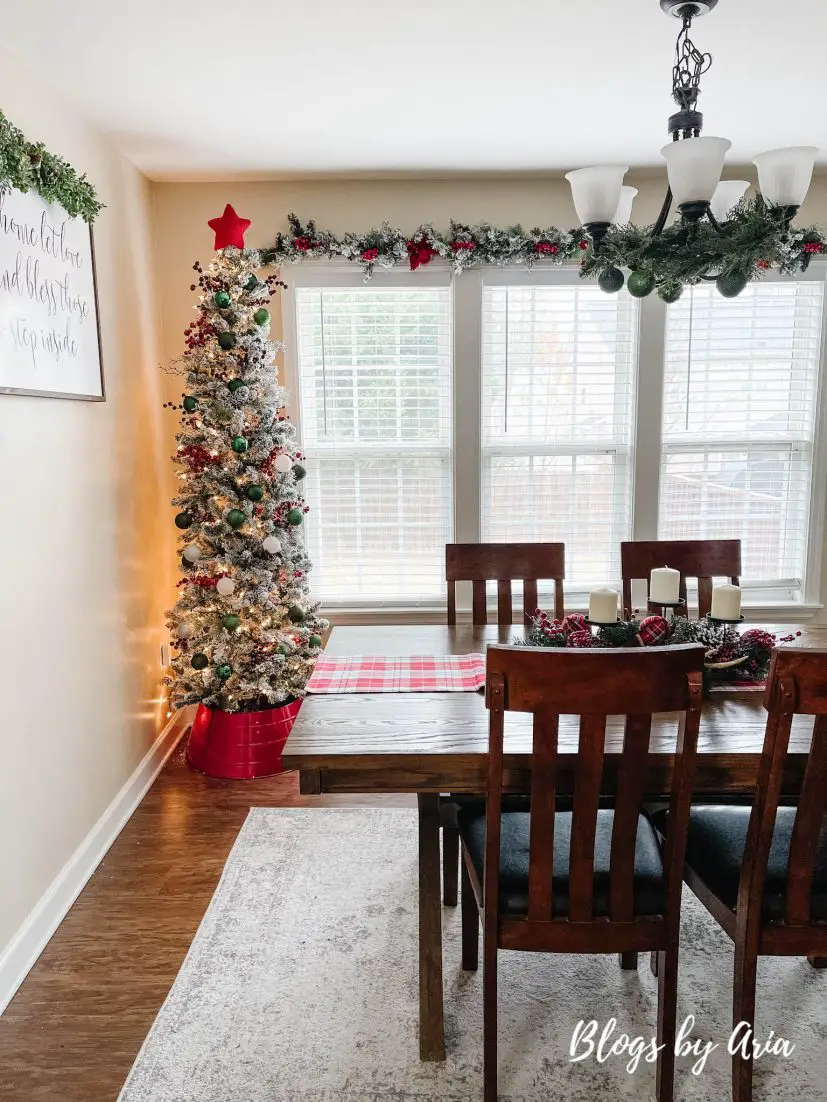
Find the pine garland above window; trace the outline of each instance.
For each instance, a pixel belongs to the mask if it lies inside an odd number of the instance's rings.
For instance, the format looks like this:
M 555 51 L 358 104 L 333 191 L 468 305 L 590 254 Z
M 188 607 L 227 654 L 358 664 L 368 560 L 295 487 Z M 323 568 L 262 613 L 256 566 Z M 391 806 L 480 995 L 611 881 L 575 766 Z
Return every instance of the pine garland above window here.
M 48 202 L 57 202 L 73 217 L 80 216 L 86 223 L 92 224 L 103 207 L 92 184 L 65 161 L 47 150 L 43 144 L 30 142 L 0 111 L 0 193 L 13 188 L 23 192 L 35 190 Z
M 343 259 L 360 265 L 368 279 L 377 267 L 390 269 L 404 264 L 414 271 L 438 257 L 450 261 L 456 272 L 481 265 L 521 265 L 579 263 L 583 277 L 596 278 L 606 292 L 618 291 L 626 281 L 631 294 L 641 298 L 655 290 L 668 303 L 676 300 L 685 286 L 712 279 L 726 298 L 739 293 L 749 281 L 774 268 L 787 275 L 805 271 L 813 257 L 827 250 L 827 237 L 820 229 L 793 227 L 759 197 L 735 208 L 717 233 L 709 227 L 679 220 L 654 236 L 651 227 L 612 226 L 596 251 L 584 229 L 535 228 L 525 231 L 519 224 L 507 228 L 451 222 L 447 233 L 424 224 L 411 236 L 385 223 L 364 233 L 347 233 L 341 237 L 317 228 L 315 221 L 302 222 L 293 214 L 288 215 L 290 232 L 278 235 L 273 246 L 262 250 L 262 262 L 277 265 L 313 258 Z M 620 269 L 629 269 L 628 281 Z

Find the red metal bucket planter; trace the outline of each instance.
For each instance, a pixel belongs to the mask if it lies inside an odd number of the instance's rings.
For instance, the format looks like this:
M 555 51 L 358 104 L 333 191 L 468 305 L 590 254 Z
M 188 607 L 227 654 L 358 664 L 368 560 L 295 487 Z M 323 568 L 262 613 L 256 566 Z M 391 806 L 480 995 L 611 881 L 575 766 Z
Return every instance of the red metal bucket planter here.
M 230 713 L 199 705 L 189 737 L 186 758 L 187 764 L 193 769 L 212 777 L 230 779 L 250 779 L 282 773 L 281 757 L 283 748 L 302 703 L 300 698 L 287 704 L 259 711 Z

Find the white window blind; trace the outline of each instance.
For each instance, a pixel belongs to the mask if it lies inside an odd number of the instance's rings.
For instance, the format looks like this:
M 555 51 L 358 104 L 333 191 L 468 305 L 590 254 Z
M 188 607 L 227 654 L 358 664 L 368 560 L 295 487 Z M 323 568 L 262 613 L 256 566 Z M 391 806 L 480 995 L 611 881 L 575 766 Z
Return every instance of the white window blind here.
M 724 299 L 711 287 L 699 286 L 669 307 L 666 342 L 659 534 L 664 539 L 741 538 L 743 581 L 799 597 L 805 572 L 812 487 L 824 285 L 821 281 L 751 283 L 735 300 Z
M 566 544 L 567 585 L 584 586 L 610 582 L 620 576 L 619 543 L 631 536 L 632 455 L 638 319 L 638 303 L 626 293 L 608 296 L 595 286 L 579 282 L 572 285 L 487 285 L 483 293 L 482 539 L 487 542 L 560 541 Z
M 325 605 L 408 604 L 437 599 L 444 593 L 444 548 L 452 534 L 451 445 L 451 299 L 449 286 L 422 288 L 298 288 L 295 293 L 302 442 L 309 461 L 306 492 L 311 509 L 307 519 L 307 537 L 314 568 L 314 591 Z

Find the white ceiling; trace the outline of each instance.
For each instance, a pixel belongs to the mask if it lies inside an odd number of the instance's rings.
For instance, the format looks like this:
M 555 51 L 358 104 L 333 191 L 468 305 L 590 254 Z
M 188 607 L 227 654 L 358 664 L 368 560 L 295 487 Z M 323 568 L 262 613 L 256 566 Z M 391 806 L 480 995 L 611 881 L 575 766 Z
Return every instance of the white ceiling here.
M 559 170 L 602 161 L 657 165 L 668 115 L 674 108 L 669 94 L 674 40 L 680 24 L 662 13 L 656 0 L 366 0 L 42 0 L 0 0 L 0 41 L 69 99 L 148 175 L 161 179 L 341 173 Z M 708 132 L 732 139 L 731 163 L 746 162 L 760 150 L 788 144 L 818 144 L 827 160 L 827 68 L 819 61 L 827 35 L 827 4 L 819 0 L 721 0 L 715 12 L 695 23 L 695 42 L 716 56 L 700 101 Z

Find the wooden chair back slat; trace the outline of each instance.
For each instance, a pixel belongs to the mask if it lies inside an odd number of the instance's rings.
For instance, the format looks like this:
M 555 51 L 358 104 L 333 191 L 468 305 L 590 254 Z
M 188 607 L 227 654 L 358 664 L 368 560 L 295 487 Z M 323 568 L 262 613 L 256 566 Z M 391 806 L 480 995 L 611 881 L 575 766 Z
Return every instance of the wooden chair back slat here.
M 732 584 L 738 584 L 741 572 L 741 542 L 737 540 L 634 541 L 621 543 L 621 568 L 624 611 L 632 611 L 631 581 L 637 579 L 649 580 L 652 568 L 668 566 L 681 572 L 679 599 L 687 601 L 686 578 L 698 579 L 699 616 L 706 616 L 711 608 L 713 578 L 728 578 Z M 686 615 L 687 607 L 685 603 L 678 613 Z
M 559 726 L 559 716 L 537 711 L 533 721 L 533 748 L 529 858 L 530 867 L 528 917 L 534 921 L 551 921 L 553 898 L 552 893 L 557 746 Z
M 592 908 L 594 889 L 594 856 L 598 809 L 603 770 L 606 724 L 606 715 L 581 714 L 574 787 L 574 795 L 569 863 L 569 916 L 571 921 L 582 922 L 590 921 L 593 916 Z
M 704 650 L 699 643 L 652 649 L 583 650 L 489 646 L 487 656 L 486 704 L 489 709 L 489 737 L 485 907 L 498 906 L 498 891 L 490 885 L 488 869 L 499 869 L 503 767 L 504 712 L 508 710 L 533 712 L 533 723 L 528 924 L 548 924 L 553 914 L 553 866 L 559 715 L 580 715 L 580 734 L 575 774 L 569 862 L 569 922 L 590 923 L 594 914 L 594 855 L 599 802 L 602 785 L 607 715 L 627 716 L 610 853 L 610 922 L 628 922 L 635 910 L 632 889 L 638 816 L 646 785 L 651 717 L 654 712 L 681 712 L 671 806 L 678 823 L 670 822 L 667 840 L 676 859 L 671 888 L 679 897 L 699 724 Z
M 764 701 L 768 717 L 753 806 L 750 819 L 738 895 L 738 909 L 749 915 L 749 927 L 754 936 L 761 923 L 761 906 L 794 715 L 811 715 L 815 717 L 811 746 L 797 805 L 788 858 L 784 919 L 786 927 L 801 927 L 811 922 L 811 894 L 820 834 L 827 808 L 827 649 L 780 648 L 774 651 Z
M 633 914 L 634 861 L 635 856 L 636 826 L 643 802 L 651 731 L 651 715 L 627 715 L 625 725 L 623 751 L 619 767 L 610 859 L 610 919 L 617 922 L 631 921 Z
M 448 625 L 456 625 L 456 582 L 461 581 L 472 581 L 472 612 L 473 624 L 481 626 L 487 624 L 486 596 L 486 581 L 497 581 L 498 625 L 507 626 L 514 622 L 512 581 L 521 581 L 523 586 L 522 620 L 525 624 L 535 613 L 538 600 L 538 580 L 553 580 L 555 617 L 562 618 L 564 611 L 565 544 L 560 543 L 518 543 L 514 544 L 446 544 L 446 579 L 448 587 Z

